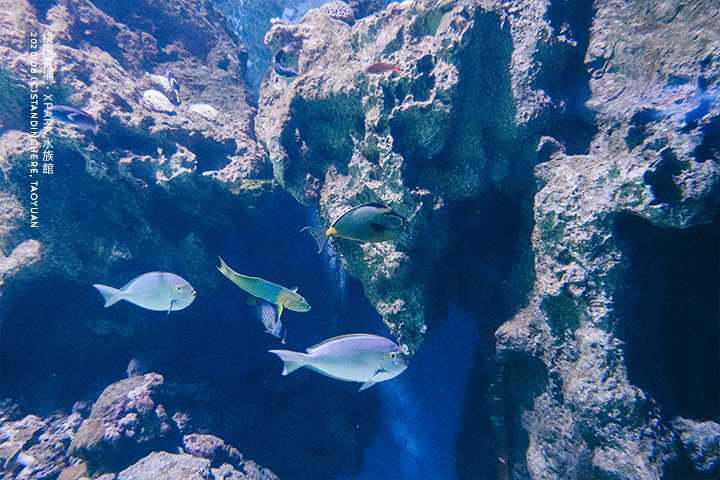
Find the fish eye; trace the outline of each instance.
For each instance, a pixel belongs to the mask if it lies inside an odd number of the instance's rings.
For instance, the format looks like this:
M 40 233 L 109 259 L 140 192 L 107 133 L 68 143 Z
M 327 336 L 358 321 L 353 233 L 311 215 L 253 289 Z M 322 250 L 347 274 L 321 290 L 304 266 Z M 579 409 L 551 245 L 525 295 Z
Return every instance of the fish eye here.
M 390 359 L 395 359 L 397 358 L 397 354 L 395 353 L 391 353 L 390 355 Z

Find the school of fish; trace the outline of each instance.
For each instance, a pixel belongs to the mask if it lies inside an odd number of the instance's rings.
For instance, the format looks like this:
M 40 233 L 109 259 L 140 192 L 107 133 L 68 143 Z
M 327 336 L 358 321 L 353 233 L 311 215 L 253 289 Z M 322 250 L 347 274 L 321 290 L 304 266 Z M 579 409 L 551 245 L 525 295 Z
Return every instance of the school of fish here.
M 367 389 L 375 383 L 391 379 L 406 369 L 407 361 L 399 346 L 387 338 L 366 334 L 354 334 L 331 338 L 307 349 L 307 353 L 284 350 L 269 350 L 284 361 L 283 376 L 304 367 L 335 379 L 362 383 L 360 390 Z M 166 318 L 174 311 L 183 310 L 192 304 L 196 297 L 196 291 L 187 280 L 171 272 L 150 272 L 137 276 L 119 289 L 101 284 L 93 285 L 105 300 L 105 307 L 109 307 L 123 300 L 145 309 L 166 312 Z M 368 203 L 351 208 L 332 223 L 328 228 L 313 226 L 305 228 L 317 242 L 320 254 L 331 236 L 361 242 L 375 243 L 395 240 L 409 223 L 408 219 L 390 207 L 377 203 Z M 220 258 L 218 269 L 222 274 L 249 295 L 247 303 L 255 306 L 256 313 L 266 332 L 285 342 L 281 318 L 283 311 L 306 312 L 312 308 L 295 288 L 290 289 L 261 278 L 244 275 L 233 270 Z M 46 108 L 45 117 L 97 135 L 100 126 L 95 118 L 86 111 L 68 105 L 53 105 Z M 272 67 L 277 75 L 290 78 L 298 76 L 300 72 L 281 63 L 303 46 L 298 42 L 291 42 L 277 51 L 273 58 Z M 369 74 L 398 73 L 401 65 L 381 61 L 368 66 L 363 70 Z M 172 91 L 174 104 L 180 105 L 180 83 L 169 69 L 165 76 Z M 142 370 L 131 361 L 127 371 L 129 376 Z
M 360 390 L 364 390 L 379 382 L 394 378 L 407 368 L 408 361 L 399 346 L 387 338 L 368 334 L 351 334 L 331 338 L 307 349 L 307 353 L 284 350 L 269 350 L 284 362 L 283 376 L 304 367 L 334 379 L 362 383 Z M 105 307 L 109 307 L 123 300 L 149 310 L 166 312 L 166 319 L 171 312 L 187 308 L 196 299 L 196 292 L 189 282 L 176 274 L 165 272 L 150 272 L 138 276 L 119 289 L 101 284 L 93 285 L 105 299 Z M 330 227 L 304 227 L 314 236 L 321 252 L 331 236 L 355 241 L 373 243 L 389 241 L 398 237 L 409 220 L 390 207 L 377 203 L 368 203 L 351 208 L 332 223 Z M 290 289 L 264 279 L 240 274 L 229 267 L 223 259 L 219 257 L 220 265 L 216 268 L 228 279 L 249 295 L 247 303 L 255 306 L 258 318 L 267 332 L 286 343 L 282 331 L 281 315 L 286 310 L 297 312 L 308 312 L 311 308 L 306 299 L 297 292 L 297 288 Z M 139 371 L 138 362 L 132 363 L 128 368 L 128 376 Z

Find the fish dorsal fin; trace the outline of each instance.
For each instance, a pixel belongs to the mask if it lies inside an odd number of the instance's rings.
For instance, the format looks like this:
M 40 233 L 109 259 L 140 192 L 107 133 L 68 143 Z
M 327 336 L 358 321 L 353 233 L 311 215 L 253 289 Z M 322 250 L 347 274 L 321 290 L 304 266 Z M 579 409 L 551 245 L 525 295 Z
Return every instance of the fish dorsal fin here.
M 144 277 L 153 275 L 157 275 L 162 274 L 167 272 L 156 271 L 152 271 L 154 272 L 149 272 L 141 275 L 135 278 L 134 278 L 128 282 L 122 287 L 119 290 L 124 292 L 130 285 Z
M 319 348 L 328 343 L 332 341 L 336 341 L 342 339 L 354 337 L 371 337 L 375 335 L 367 334 L 347 334 L 328 339 L 321 342 L 313 346 L 307 348 L 306 351 L 311 354 Z
M 291 292 L 296 293 L 298 289 L 298 287 L 294 287 L 288 290 L 293 291 Z

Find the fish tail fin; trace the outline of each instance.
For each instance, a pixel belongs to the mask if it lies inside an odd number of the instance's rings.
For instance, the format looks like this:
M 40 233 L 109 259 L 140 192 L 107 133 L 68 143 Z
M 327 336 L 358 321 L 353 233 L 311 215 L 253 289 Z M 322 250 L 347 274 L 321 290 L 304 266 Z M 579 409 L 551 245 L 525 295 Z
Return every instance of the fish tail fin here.
M 105 307 L 111 306 L 123 299 L 123 293 L 121 290 L 111 287 L 99 284 L 95 284 L 92 286 L 98 290 L 105 300 Z
M 222 264 L 218 267 L 217 267 L 220 272 L 225 276 L 231 280 L 233 280 L 234 277 L 236 273 L 231 269 L 230 269 L 221 257 L 218 257 L 221 263 Z
M 282 374 L 284 376 L 289 374 L 307 364 L 307 354 L 285 350 L 269 350 L 269 352 L 278 355 L 284 363 L 284 368 Z
M 397 73 L 400 72 L 400 68 L 401 70 L 400 64 L 396 64 L 393 68 L 393 72 Z
M 318 254 L 322 252 L 326 245 L 329 237 L 326 233 L 326 229 L 320 226 L 307 226 L 302 229 L 301 232 L 306 230 L 310 233 L 317 243 L 319 248 Z

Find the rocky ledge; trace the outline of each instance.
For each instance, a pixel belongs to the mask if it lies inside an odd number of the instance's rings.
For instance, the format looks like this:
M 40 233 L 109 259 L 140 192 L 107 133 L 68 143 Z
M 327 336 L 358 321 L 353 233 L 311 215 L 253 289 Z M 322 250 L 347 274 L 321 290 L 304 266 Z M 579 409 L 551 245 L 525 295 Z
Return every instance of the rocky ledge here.
M 56 414 L 44 420 L 32 415 L 14 421 L 10 418 L 17 414 L 12 405 L 3 405 L 0 411 L 0 458 L 4 460 L 3 471 L 18 478 L 74 480 L 89 477 L 106 480 L 277 480 L 273 473 L 244 458 L 238 450 L 212 435 L 188 432 L 188 413 L 167 411 L 163 405 L 166 401 L 173 402 L 179 400 L 164 390 L 164 378 L 154 372 L 120 381 L 107 387 L 94 404 L 88 416 L 86 404 L 77 403 L 71 416 Z

